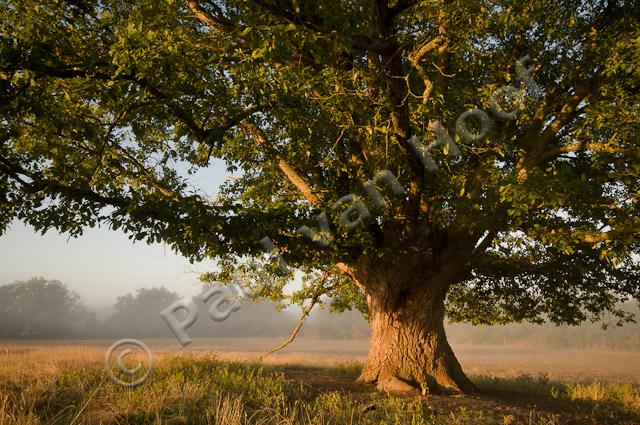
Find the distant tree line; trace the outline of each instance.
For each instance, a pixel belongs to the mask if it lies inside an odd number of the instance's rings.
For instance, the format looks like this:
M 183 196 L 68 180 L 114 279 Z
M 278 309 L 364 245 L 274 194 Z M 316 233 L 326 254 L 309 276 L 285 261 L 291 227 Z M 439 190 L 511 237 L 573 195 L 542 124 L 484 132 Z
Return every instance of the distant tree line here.
M 159 313 L 181 296 L 162 287 L 142 288 L 117 298 L 116 303 L 105 312 L 94 311 L 84 305 L 78 294 L 59 281 L 39 277 L 0 286 L 0 339 L 36 338 L 40 339 L 71 338 L 174 338 Z M 511 324 L 503 326 L 474 326 L 467 324 L 447 325 L 447 332 L 452 343 L 458 345 L 513 345 L 563 348 L 640 349 L 640 324 L 630 324 L 620 327 L 604 322 L 595 322 L 576 327 L 526 324 Z M 215 322 L 209 319 L 206 306 L 199 302 L 200 312 L 197 322 L 188 329 L 189 336 L 197 338 L 269 337 L 286 337 L 291 331 L 299 318 L 299 312 L 288 310 L 279 311 L 278 306 L 271 302 L 243 302 L 240 309 L 223 322 Z M 332 339 L 365 339 L 369 337 L 369 326 L 358 312 L 348 310 L 340 314 L 330 313 L 327 309 L 315 308 L 299 335 L 303 338 Z M 627 304 L 623 307 L 628 311 L 638 313 L 638 305 Z
M 171 332 L 159 313 L 181 297 L 163 287 L 143 288 L 119 297 L 107 312 L 92 311 L 82 303 L 78 294 L 59 281 L 33 278 L 25 282 L 21 281 L 0 287 L 0 339 L 30 338 L 103 338 L 127 337 L 136 338 L 174 338 Z M 289 334 L 298 320 L 297 312 L 278 310 L 277 305 L 271 302 L 242 302 L 240 309 L 221 322 L 211 321 L 207 313 L 208 306 L 199 302 L 199 316 L 197 322 L 187 330 L 190 336 L 211 338 L 220 337 L 282 337 Z M 340 315 L 331 315 L 319 310 L 308 321 L 309 328 L 305 330 L 304 335 L 317 338 L 368 338 L 369 328 L 359 314 L 347 312 Z
M 17 337 L 66 337 L 78 335 L 82 335 L 84 329 L 96 327 L 95 315 L 83 305 L 78 294 L 68 289 L 66 285 L 56 280 L 46 280 L 42 278 L 33 278 L 25 282 L 21 281 L 8 285 L 0 286 L 0 337 L 6 338 Z

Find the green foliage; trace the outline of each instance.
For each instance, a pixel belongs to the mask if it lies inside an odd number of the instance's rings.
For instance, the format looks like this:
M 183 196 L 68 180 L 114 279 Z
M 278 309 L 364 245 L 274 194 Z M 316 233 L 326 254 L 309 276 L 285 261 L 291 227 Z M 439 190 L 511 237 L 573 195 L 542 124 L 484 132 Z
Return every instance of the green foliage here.
M 95 318 L 82 303 L 78 294 L 70 289 L 60 281 L 41 278 L 33 278 L 27 281 L 20 281 L 10 284 L 0 286 L 0 336 L 7 338 L 28 337 L 53 337 L 76 336 L 83 327 L 95 322 Z
M 608 310 L 626 321 L 627 317 L 615 307 L 620 300 L 639 295 L 637 257 L 640 228 L 638 204 L 640 164 L 638 138 L 640 26 L 635 2 L 568 0 L 520 1 L 377 2 L 328 0 L 275 2 L 112 0 L 91 3 L 67 0 L 0 0 L 0 231 L 19 218 L 43 232 L 52 227 L 76 237 L 86 227 L 101 224 L 126 231 L 132 239 L 165 243 L 191 259 L 215 258 L 218 268 L 202 280 L 239 283 L 274 301 L 301 303 L 319 291 L 335 293 L 334 308 L 366 310 L 362 290 L 333 266 L 340 263 L 357 271 L 364 264 L 375 264 L 382 271 L 418 255 L 426 269 L 444 269 L 454 251 L 459 275 L 450 277 L 449 314 L 455 319 L 486 323 L 545 319 L 567 324 L 600 317 Z M 472 145 L 453 135 L 463 155 L 455 157 L 432 151 L 440 171 L 426 173 L 406 144 L 413 134 L 429 144 L 436 119 L 452 134 L 458 115 L 470 108 L 487 109 L 494 89 L 509 84 L 525 90 L 515 73 L 516 60 L 529 54 L 543 97 L 528 96 L 516 120 L 496 122 L 486 140 Z M 332 210 L 333 203 L 350 192 L 365 197 L 362 184 L 383 169 L 391 170 L 407 190 L 406 198 L 393 200 L 356 232 L 345 232 L 336 223 L 342 210 Z M 214 160 L 222 160 L 231 175 L 213 199 L 191 188 L 188 177 Z M 306 276 L 303 290 L 291 297 L 286 289 L 294 274 L 280 274 L 277 262 L 263 258 L 259 240 L 269 235 L 291 268 Z M 295 232 L 302 224 L 316 229 L 316 215 L 325 210 L 335 238 L 332 247 L 321 249 Z

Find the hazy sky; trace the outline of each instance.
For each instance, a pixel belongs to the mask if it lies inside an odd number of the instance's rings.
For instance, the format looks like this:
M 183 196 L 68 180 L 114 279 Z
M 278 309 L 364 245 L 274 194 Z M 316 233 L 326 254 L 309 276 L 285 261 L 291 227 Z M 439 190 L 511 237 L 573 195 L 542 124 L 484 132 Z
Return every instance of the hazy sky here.
M 79 293 L 89 306 L 111 305 L 118 296 L 142 287 L 163 286 L 179 294 L 192 295 L 199 293 L 198 273 L 209 270 L 213 267 L 211 262 L 193 264 L 161 244 L 148 245 L 142 241 L 134 243 L 123 233 L 107 229 L 89 229 L 77 239 L 70 239 L 54 230 L 47 232 L 44 236 L 34 232 L 32 228 L 16 220 L 6 234 L 0 236 L 0 285 L 37 276 L 60 280 Z M 227 176 L 224 164 L 218 161 L 189 179 L 194 186 L 210 195 L 214 194 Z

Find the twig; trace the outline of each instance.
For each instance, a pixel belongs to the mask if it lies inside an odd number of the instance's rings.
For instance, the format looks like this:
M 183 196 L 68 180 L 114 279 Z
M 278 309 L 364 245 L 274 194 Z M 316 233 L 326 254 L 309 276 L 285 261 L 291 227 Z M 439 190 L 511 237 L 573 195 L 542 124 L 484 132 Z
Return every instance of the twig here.
M 259 356 L 257 360 L 261 362 L 268 356 L 284 348 L 292 342 L 293 342 L 307 318 L 309 314 L 318 301 L 321 295 L 333 289 L 334 286 L 324 289 L 323 285 L 330 274 L 330 271 L 325 271 L 317 291 L 312 297 L 308 305 L 301 313 L 300 319 L 295 327 L 286 341 Z

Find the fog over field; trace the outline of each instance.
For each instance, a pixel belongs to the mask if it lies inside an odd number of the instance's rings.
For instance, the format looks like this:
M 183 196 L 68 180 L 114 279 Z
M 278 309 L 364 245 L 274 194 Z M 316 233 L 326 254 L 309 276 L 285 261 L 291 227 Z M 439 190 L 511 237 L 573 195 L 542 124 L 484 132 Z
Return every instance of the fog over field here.
M 0 292 L 5 291 L 0 298 L 0 332 L 0 339 L 137 338 L 175 338 L 159 313 L 177 299 L 196 297 L 211 287 L 199 282 L 198 275 L 213 266 L 205 263 L 192 264 L 159 244 L 132 244 L 123 233 L 102 229 L 92 229 L 81 239 L 70 239 L 53 231 L 40 236 L 31 228 L 16 221 L 0 241 Z M 578 326 L 557 326 L 550 324 L 517 323 L 500 326 L 476 326 L 466 323 L 446 323 L 447 334 L 453 345 L 546 348 L 585 348 L 603 350 L 640 350 L 640 325 L 631 322 L 618 327 L 618 318 L 608 316 L 598 323 L 586 322 Z M 296 325 L 300 314 L 299 306 L 291 306 L 279 311 L 276 304 L 267 302 L 245 302 L 224 321 L 216 322 L 209 319 L 205 306 L 200 303 L 198 320 L 187 332 L 195 338 L 278 338 L 285 339 Z M 370 331 L 368 323 L 358 311 L 332 312 L 327 304 L 313 308 L 297 338 L 356 340 L 368 340 Z M 75 302 L 67 305 L 68 311 L 60 310 L 61 305 L 44 292 L 40 304 L 30 307 L 37 313 L 30 324 L 15 311 L 27 311 L 17 298 L 18 294 L 5 292 L 12 283 L 30 280 L 52 281 L 59 279 Z M 631 301 L 623 306 L 627 312 L 638 313 L 638 301 Z M 221 178 L 212 167 L 206 178 Z
M 186 297 L 162 287 L 139 288 L 135 291 L 120 295 L 113 304 L 99 307 L 87 307 L 80 296 L 62 282 L 40 278 L 33 278 L 29 280 L 0 286 L 0 340 L 50 340 L 124 338 L 163 338 L 169 340 L 175 337 L 160 313 L 175 302 Z M 496 346 L 543 349 L 585 349 L 631 351 L 640 350 L 640 325 L 629 322 L 620 327 L 614 318 L 575 326 L 561 326 L 527 323 L 489 326 L 476 326 L 465 323 L 446 323 L 447 335 L 455 346 Z M 228 298 L 235 307 L 223 320 L 217 322 L 210 319 L 206 309 L 210 307 L 197 298 L 198 316 L 195 323 L 186 330 L 192 338 L 222 338 L 226 339 L 251 338 L 286 338 L 297 324 L 300 314 L 299 307 L 292 306 L 282 309 L 275 303 L 267 301 L 255 302 Z M 330 312 L 330 299 L 324 299 L 325 303 L 312 310 L 297 338 L 332 340 L 368 340 L 370 333 L 368 323 L 359 311 Z M 633 313 L 639 312 L 636 303 L 624 304 L 624 310 Z M 202 285 L 201 291 L 206 292 L 211 286 Z M 176 315 L 182 321 L 184 319 L 179 311 Z
M 300 317 L 299 309 L 291 307 L 280 310 L 275 303 L 230 300 L 225 306 L 237 306 L 226 319 L 218 322 L 211 320 L 207 310 L 210 305 L 198 301 L 198 316 L 196 322 L 185 330 L 193 342 L 182 347 L 159 313 L 183 297 L 162 287 L 142 288 L 119 297 L 113 305 L 96 308 L 86 307 L 80 298 L 63 283 L 35 277 L 27 281 L 0 286 L 0 349 L 10 354 L 28 354 L 49 347 L 64 358 L 74 351 L 81 353 L 88 349 L 103 352 L 114 342 L 126 338 L 137 338 L 159 355 L 197 353 L 213 353 L 223 359 L 252 361 L 283 342 L 295 327 Z M 503 326 L 474 326 L 470 324 L 446 323 L 447 334 L 463 366 L 471 375 L 528 376 L 537 379 L 570 380 L 597 380 L 605 382 L 640 382 L 640 325 L 634 323 L 618 326 L 611 321 L 583 324 L 577 327 L 530 324 L 511 324 Z M 370 328 L 359 311 L 330 312 L 326 299 L 325 304 L 311 311 L 295 341 L 266 359 L 267 364 L 290 364 L 331 367 L 347 362 L 364 362 L 369 348 Z M 630 303 L 624 307 L 630 312 L 637 312 L 637 307 Z M 185 315 L 177 311 L 176 317 L 183 321 Z

